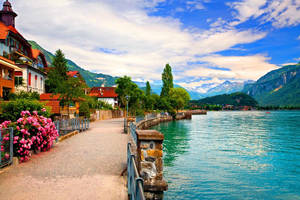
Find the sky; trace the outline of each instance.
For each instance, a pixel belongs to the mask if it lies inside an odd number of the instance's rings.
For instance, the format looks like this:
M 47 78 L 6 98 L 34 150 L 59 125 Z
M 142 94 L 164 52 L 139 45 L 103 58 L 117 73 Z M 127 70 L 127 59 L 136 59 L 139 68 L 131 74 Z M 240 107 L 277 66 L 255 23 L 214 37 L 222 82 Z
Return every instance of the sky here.
M 16 27 L 26 39 L 33 40 L 49 51 L 54 52 L 61 48 L 67 57 L 85 69 L 95 72 L 118 76 L 129 75 L 136 81 L 149 81 L 155 83 L 160 82 L 163 69 L 168 62 L 172 66 L 175 83 L 194 91 L 203 92 L 227 80 L 238 82 L 249 80 L 256 80 L 268 72 L 277 69 L 287 63 L 296 63 L 300 61 L 300 0 L 178 0 L 25 0 L 11 0 L 14 10 L 18 15 L 16 22 Z

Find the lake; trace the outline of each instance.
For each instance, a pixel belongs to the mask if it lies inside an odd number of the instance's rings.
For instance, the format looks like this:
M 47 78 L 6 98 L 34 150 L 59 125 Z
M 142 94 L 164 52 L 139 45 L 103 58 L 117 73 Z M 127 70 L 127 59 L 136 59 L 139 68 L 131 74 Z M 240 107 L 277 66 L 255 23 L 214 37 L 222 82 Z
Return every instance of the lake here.
M 161 132 L 165 135 L 164 146 L 164 174 L 165 178 L 169 184 L 169 189 L 165 194 L 165 200 L 181 199 L 185 200 L 190 199 L 227 199 L 231 200 L 240 199 L 282 199 L 286 200 L 293 199 L 300 199 L 300 111 L 273 111 L 269 114 L 265 112 L 254 111 L 242 112 L 208 112 L 208 115 L 203 115 L 193 116 L 193 120 L 188 120 L 164 123 L 152 128 Z

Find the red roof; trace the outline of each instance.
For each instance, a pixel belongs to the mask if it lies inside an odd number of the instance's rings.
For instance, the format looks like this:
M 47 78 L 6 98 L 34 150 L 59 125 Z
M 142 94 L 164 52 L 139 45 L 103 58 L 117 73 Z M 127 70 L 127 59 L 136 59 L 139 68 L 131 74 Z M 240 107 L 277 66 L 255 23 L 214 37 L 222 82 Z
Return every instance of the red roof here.
M 37 59 L 38 57 L 41 53 L 41 51 L 36 49 L 32 49 L 32 52 L 33 58 Z
M 68 71 L 67 74 L 68 76 L 73 77 L 78 76 L 79 72 L 77 71 Z
M 0 39 L 6 39 L 9 32 L 10 31 L 22 37 L 23 38 L 24 38 L 17 30 L 15 27 L 11 26 L 7 26 L 2 22 L 0 22 Z
M 94 96 L 100 98 L 115 98 L 119 96 L 115 93 L 115 87 L 93 87 L 90 92 L 90 96 Z

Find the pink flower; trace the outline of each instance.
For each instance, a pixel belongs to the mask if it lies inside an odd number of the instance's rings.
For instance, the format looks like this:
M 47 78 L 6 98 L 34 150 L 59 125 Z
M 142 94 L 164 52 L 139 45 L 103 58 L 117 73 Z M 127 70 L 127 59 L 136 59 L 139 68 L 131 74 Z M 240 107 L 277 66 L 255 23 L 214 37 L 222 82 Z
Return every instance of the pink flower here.
M 41 110 L 42 112 L 46 112 L 47 111 L 46 108 L 42 108 Z

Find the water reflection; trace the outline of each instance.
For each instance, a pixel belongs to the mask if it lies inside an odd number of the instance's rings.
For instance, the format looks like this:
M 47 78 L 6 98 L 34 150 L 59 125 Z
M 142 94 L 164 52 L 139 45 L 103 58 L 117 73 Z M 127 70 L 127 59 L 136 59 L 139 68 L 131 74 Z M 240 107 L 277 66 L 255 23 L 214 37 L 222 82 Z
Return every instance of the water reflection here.
M 172 166 L 174 161 L 178 157 L 182 154 L 186 152 L 189 147 L 189 128 L 189 122 L 187 121 L 182 121 L 178 122 L 175 122 L 163 123 L 153 128 L 164 134 L 165 139 L 163 144 L 164 150 L 164 166 Z

